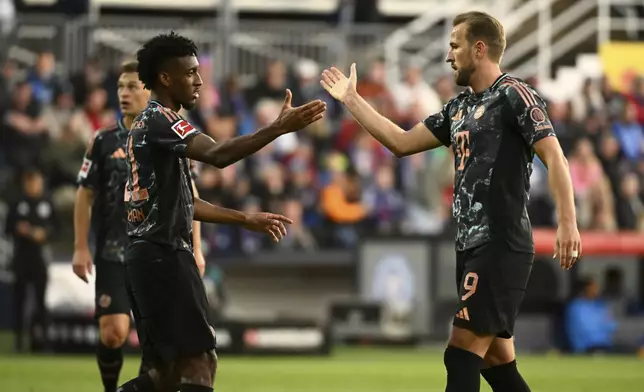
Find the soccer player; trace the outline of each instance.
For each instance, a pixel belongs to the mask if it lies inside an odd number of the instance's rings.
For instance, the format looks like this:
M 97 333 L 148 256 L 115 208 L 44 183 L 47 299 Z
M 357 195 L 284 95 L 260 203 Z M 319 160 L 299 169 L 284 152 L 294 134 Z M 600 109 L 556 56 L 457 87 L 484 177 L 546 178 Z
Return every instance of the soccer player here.
M 457 226 L 456 246 L 457 258 L 458 310 L 444 357 L 447 374 L 447 392 L 479 391 L 481 373 L 494 391 L 522 392 L 531 390 L 517 370 L 513 340 L 513 328 L 529 277 L 534 255 L 532 232 L 526 209 L 533 156 L 535 152 L 549 169 L 549 183 L 556 202 L 559 224 L 555 249 L 562 268 L 570 269 L 581 254 L 580 236 L 577 228 L 572 186 L 567 163 L 546 113 L 545 104 L 535 90 L 521 80 L 501 72 L 500 62 L 505 46 L 503 26 L 490 15 L 479 12 L 468 12 L 455 17 L 446 61 L 451 64 L 456 84 L 470 88 L 448 102 L 440 112 L 430 116 L 407 132 L 377 113 L 356 91 L 356 72 L 354 63 L 348 78 L 335 68 L 322 72 L 321 85 L 336 99 L 342 102 L 360 124 L 373 136 L 397 156 L 401 157 L 443 146 L 451 146 L 455 154 L 455 177 L 453 211 Z
M 144 355 L 153 359 L 155 366 L 151 371 L 128 382 L 120 388 L 120 392 L 173 391 L 180 387 L 180 392 L 201 392 L 212 391 L 217 361 L 215 351 L 215 334 L 206 317 L 207 298 L 192 255 L 191 223 L 193 219 L 208 222 L 239 225 L 247 229 L 265 233 L 277 240 L 286 234 L 285 223 L 292 223 L 287 217 L 268 213 L 246 214 L 212 205 L 194 196 L 189 181 L 188 159 L 223 168 L 259 150 L 281 135 L 301 129 L 323 117 L 326 105 L 318 100 L 299 107 L 291 107 L 291 93 L 287 90 L 282 111 L 273 124 L 254 133 L 218 143 L 196 129 L 177 113 L 181 108 L 190 109 L 195 105 L 202 84 L 195 43 L 184 37 L 171 33 L 151 38 L 137 53 L 139 77 L 147 89 L 152 90 L 152 100 L 134 122 L 129 133 L 126 152 L 130 171 L 125 195 L 130 242 L 125 255 L 130 297 Z
M 88 148 L 78 176 L 79 188 L 77 192 L 74 212 L 75 246 L 72 265 L 76 275 L 87 282 L 92 269 L 93 260 L 89 249 L 88 236 L 91 225 L 96 236 L 95 262 L 96 266 L 95 299 L 95 316 L 98 320 L 100 337 L 97 352 L 97 360 L 105 392 L 115 392 L 118 385 L 118 378 L 123 362 L 122 348 L 130 331 L 130 306 L 126 289 L 124 255 L 128 239 L 126 229 L 126 216 L 123 198 L 128 171 L 126 160 L 125 145 L 129 129 L 135 117 L 146 107 L 150 94 L 139 80 L 136 62 L 128 62 L 122 65 L 118 86 L 118 96 L 123 117 L 114 127 L 99 131 Z M 199 247 L 195 247 L 195 255 L 202 272 L 205 264 Z M 140 371 L 144 372 L 150 365 L 142 359 Z M 200 233 L 199 228 L 195 227 L 195 237 Z M 195 238 L 195 243 L 199 242 L 201 238 Z

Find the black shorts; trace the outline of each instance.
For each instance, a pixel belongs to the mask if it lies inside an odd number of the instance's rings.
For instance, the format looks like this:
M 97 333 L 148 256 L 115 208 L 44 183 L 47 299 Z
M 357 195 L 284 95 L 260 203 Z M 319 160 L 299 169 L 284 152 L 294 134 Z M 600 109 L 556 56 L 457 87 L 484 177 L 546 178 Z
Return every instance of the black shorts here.
M 457 313 L 453 322 L 454 326 L 469 330 L 479 335 L 495 335 L 502 338 L 512 338 L 514 331 L 514 326 L 525 292 L 533 265 L 534 255 L 530 253 L 521 253 L 510 250 L 504 242 L 490 242 L 475 248 L 457 253 L 457 260 L 456 279 L 459 298 Z
M 127 271 L 129 294 L 143 356 L 158 366 L 170 363 L 178 358 L 193 356 L 214 350 L 216 345 L 214 332 L 207 320 L 208 304 L 204 286 L 192 253 L 182 250 L 171 249 L 145 241 L 140 240 L 129 245 L 125 256 Z
M 96 276 L 95 287 L 95 318 L 98 319 L 103 316 L 117 314 L 130 314 L 130 304 L 126 287 L 126 269 L 124 264 L 112 261 L 95 259 L 95 272 Z

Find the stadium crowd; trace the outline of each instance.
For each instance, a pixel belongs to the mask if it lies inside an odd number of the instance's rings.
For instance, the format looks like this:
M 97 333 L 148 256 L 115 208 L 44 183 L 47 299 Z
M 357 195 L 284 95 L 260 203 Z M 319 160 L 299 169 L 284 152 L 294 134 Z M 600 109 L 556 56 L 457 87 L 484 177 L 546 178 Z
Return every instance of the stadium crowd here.
M 204 225 L 204 245 L 220 254 L 241 252 L 250 253 L 272 246 L 310 250 L 329 247 L 353 247 L 359 236 L 376 233 L 439 233 L 450 229 L 453 168 L 451 150 L 441 149 L 398 160 L 371 137 L 326 94 L 319 85 L 320 66 L 309 59 L 293 64 L 272 61 L 254 85 L 242 88 L 236 76 L 229 76 L 221 84 L 213 80 L 213 68 L 208 58 L 202 58 L 201 69 L 204 85 L 198 107 L 185 115 L 204 132 L 220 141 L 237 134 L 246 134 L 269 124 L 279 113 L 286 88 L 291 88 L 296 105 L 319 97 L 327 102 L 329 109 L 325 119 L 296 134 L 285 135 L 252 157 L 223 170 L 202 166 L 197 183 L 203 199 L 229 207 L 246 210 L 268 210 L 283 213 L 295 221 L 287 238 L 278 245 L 270 244 L 257 234 L 222 226 Z M 44 173 L 60 217 L 70 222 L 76 178 L 86 147 L 96 131 L 115 122 L 119 115 L 116 96 L 117 72 L 104 68 L 99 58 L 89 59 L 82 73 L 66 76 L 56 73 L 54 54 L 43 51 L 33 69 L 22 69 L 10 59 L 2 65 L 0 77 L 0 109 L 2 113 L 0 170 L 11 183 L 23 169 L 37 167 Z M 569 161 L 578 204 L 580 229 L 617 230 L 644 230 L 644 194 L 640 185 L 644 177 L 644 81 L 634 77 L 631 91 L 623 95 L 612 89 L 606 79 L 586 81 L 583 89 L 571 102 L 549 102 L 550 117 Z M 458 91 L 450 74 L 435 81 L 424 81 L 421 69 L 409 66 L 402 81 L 395 85 L 385 84 L 384 63 L 377 60 L 361 70 L 358 91 L 378 110 L 406 129 L 437 110 Z M 546 170 L 535 158 L 530 209 L 533 225 L 555 227 L 554 207 L 548 192 Z M 9 200 L 15 187 L 5 187 L 2 199 Z

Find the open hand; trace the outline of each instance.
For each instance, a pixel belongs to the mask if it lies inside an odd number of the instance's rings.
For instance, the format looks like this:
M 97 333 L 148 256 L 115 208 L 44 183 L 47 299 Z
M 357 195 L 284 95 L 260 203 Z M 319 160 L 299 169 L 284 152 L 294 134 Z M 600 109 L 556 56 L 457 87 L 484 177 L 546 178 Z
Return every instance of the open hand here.
M 88 283 L 88 276 L 92 271 L 92 266 L 93 264 L 91 255 L 89 249 L 78 249 L 74 251 L 72 265 L 73 271 L 79 278 Z
M 356 92 L 357 78 L 356 65 L 354 62 L 350 68 L 350 75 L 348 79 L 341 71 L 334 67 L 324 70 L 320 82 L 322 86 L 332 97 L 341 102 L 343 102 L 348 95 Z
M 582 250 L 580 235 L 578 230 L 576 224 L 569 225 L 569 224 L 562 225 L 560 224 L 558 228 L 555 246 L 555 253 L 553 258 L 559 258 L 561 268 L 568 270 L 576 263 L 581 256 Z
M 247 230 L 258 232 L 262 232 L 269 235 L 277 242 L 287 234 L 285 224 L 293 224 L 292 220 L 282 215 L 270 213 L 252 213 L 247 216 L 246 223 L 244 226 Z
M 302 129 L 310 124 L 323 118 L 326 108 L 326 104 L 319 99 L 298 107 L 291 107 L 292 95 L 291 91 L 287 88 L 286 95 L 280 115 L 275 121 L 274 125 L 286 133 L 294 132 Z

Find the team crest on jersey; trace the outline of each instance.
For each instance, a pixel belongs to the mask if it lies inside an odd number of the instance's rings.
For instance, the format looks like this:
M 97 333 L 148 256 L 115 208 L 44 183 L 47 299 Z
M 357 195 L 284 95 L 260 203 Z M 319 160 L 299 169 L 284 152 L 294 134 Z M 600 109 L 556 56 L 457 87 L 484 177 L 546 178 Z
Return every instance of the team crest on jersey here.
M 100 307 L 105 308 L 109 307 L 109 306 L 111 303 L 111 297 L 108 295 L 104 294 L 100 296 L 98 303 Z
M 530 112 L 530 119 L 535 123 L 534 130 L 539 131 L 553 128 L 547 120 L 547 118 L 542 108 L 538 107 L 534 107 Z
M 474 118 L 477 119 L 481 118 L 483 115 L 485 111 L 485 107 L 482 105 L 480 105 L 476 110 L 474 114 Z
M 545 115 L 542 109 L 538 107 L 534 107 L 530 112 L 530 117 L 536 124 L 541 123 L 545 121 L 546 119 Z
M 185 120 L 182 119 L 172 125 L 171 129 L 182 139 L 183 139 L 190 134 L 196 131 L 196 130 L 190 123 Z

